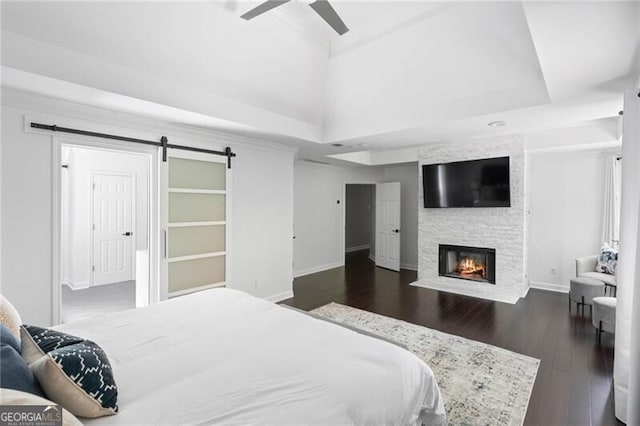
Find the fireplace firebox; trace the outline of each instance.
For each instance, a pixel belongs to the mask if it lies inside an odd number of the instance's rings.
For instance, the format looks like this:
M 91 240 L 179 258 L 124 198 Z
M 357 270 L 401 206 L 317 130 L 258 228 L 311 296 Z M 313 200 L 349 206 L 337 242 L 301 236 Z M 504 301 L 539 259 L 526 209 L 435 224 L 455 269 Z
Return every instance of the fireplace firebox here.
M 495 284 L 495 249 L 450 245 L 439 245 L 439 275 L 442 276 L 486 283 Z

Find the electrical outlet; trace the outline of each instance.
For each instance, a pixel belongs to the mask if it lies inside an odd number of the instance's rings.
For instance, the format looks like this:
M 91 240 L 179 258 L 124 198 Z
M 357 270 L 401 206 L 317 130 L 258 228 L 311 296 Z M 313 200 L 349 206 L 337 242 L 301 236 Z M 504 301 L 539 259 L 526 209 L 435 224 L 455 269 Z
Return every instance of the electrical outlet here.
M 257 279 L 255 281 L 255 288 L 259 288 L 260 286 L 260 281 L 261 280 Z
M 552 275 L 556 275 L 556 268 L 551 268 L 551 273 Z

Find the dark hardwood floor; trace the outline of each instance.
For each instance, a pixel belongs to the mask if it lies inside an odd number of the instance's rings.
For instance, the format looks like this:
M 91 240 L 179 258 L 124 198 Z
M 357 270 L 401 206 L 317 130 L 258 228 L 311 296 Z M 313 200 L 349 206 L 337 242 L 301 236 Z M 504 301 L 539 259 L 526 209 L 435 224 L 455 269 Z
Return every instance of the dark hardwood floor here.
M 540 366 L 525 419 L 525 425 L 609 425 L 622 424 L 615 419 L 613 407 L 612 375 L 613 371 L 613 336 L 605 333 L 599 346 L 596 342 L 594 329 L 587 308 L 584 317 L 576 311 L 575 304 L 570 315 L 568 309 L 568 296 L 564 294 L 531 289 L 527 296 L 514 305 L 480 299 L 411 286 L 409 284 L 416 280 L 416 272 L 403 270 L 399 273 L 375 267 L 365 251 L 347 254 L 346 266 L 298 278 L 294 282 L 294 297 L 282 302 L 308 311 L 332 301 L 490 344 L 541 359 Z

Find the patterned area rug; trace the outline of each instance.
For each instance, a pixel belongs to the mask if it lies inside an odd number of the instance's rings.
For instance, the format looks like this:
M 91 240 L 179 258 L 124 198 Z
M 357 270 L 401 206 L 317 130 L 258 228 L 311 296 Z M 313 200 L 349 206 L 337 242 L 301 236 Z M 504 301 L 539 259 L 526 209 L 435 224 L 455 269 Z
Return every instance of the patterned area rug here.
M 448 334 L 395 319 L 334 303 L 330 303 L 312 311 L 312 313 L 386 338 L 403 344 L 412 352 L 427 363 L 433 371 L 443 396 L 449 425 L 522 425 L 540 361 L 536 359 L 487 344 Z

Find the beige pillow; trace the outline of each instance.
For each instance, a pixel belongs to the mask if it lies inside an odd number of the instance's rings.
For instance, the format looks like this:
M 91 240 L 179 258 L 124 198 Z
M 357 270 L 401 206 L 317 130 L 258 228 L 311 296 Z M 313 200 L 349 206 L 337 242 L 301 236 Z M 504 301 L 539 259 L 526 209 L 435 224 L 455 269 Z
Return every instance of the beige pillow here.
M 4 296 L 0 294 L 0 323 L 4 324 L 16 337 L 20 342 L 20 325 L 23 323 L 18 312 L 14 306 Z
M 45 394 L 54 401 L 62 405 L 68 410 L 77 416 L 82 417 L 93 418 L 117 414 L 115 410 L 105 408 L 72 380 L 62 369 L 49 355 L 45 355 L 29 366 L 43 389 Z
M 0 405 L 38 405 L 49 406 L 56 404 L 46 399 L 33 394 L 11 389 L 0 389 Z M 72 414 L 63 408 L 62 411 L 62 426 L 82 426 L 82 423 Z

